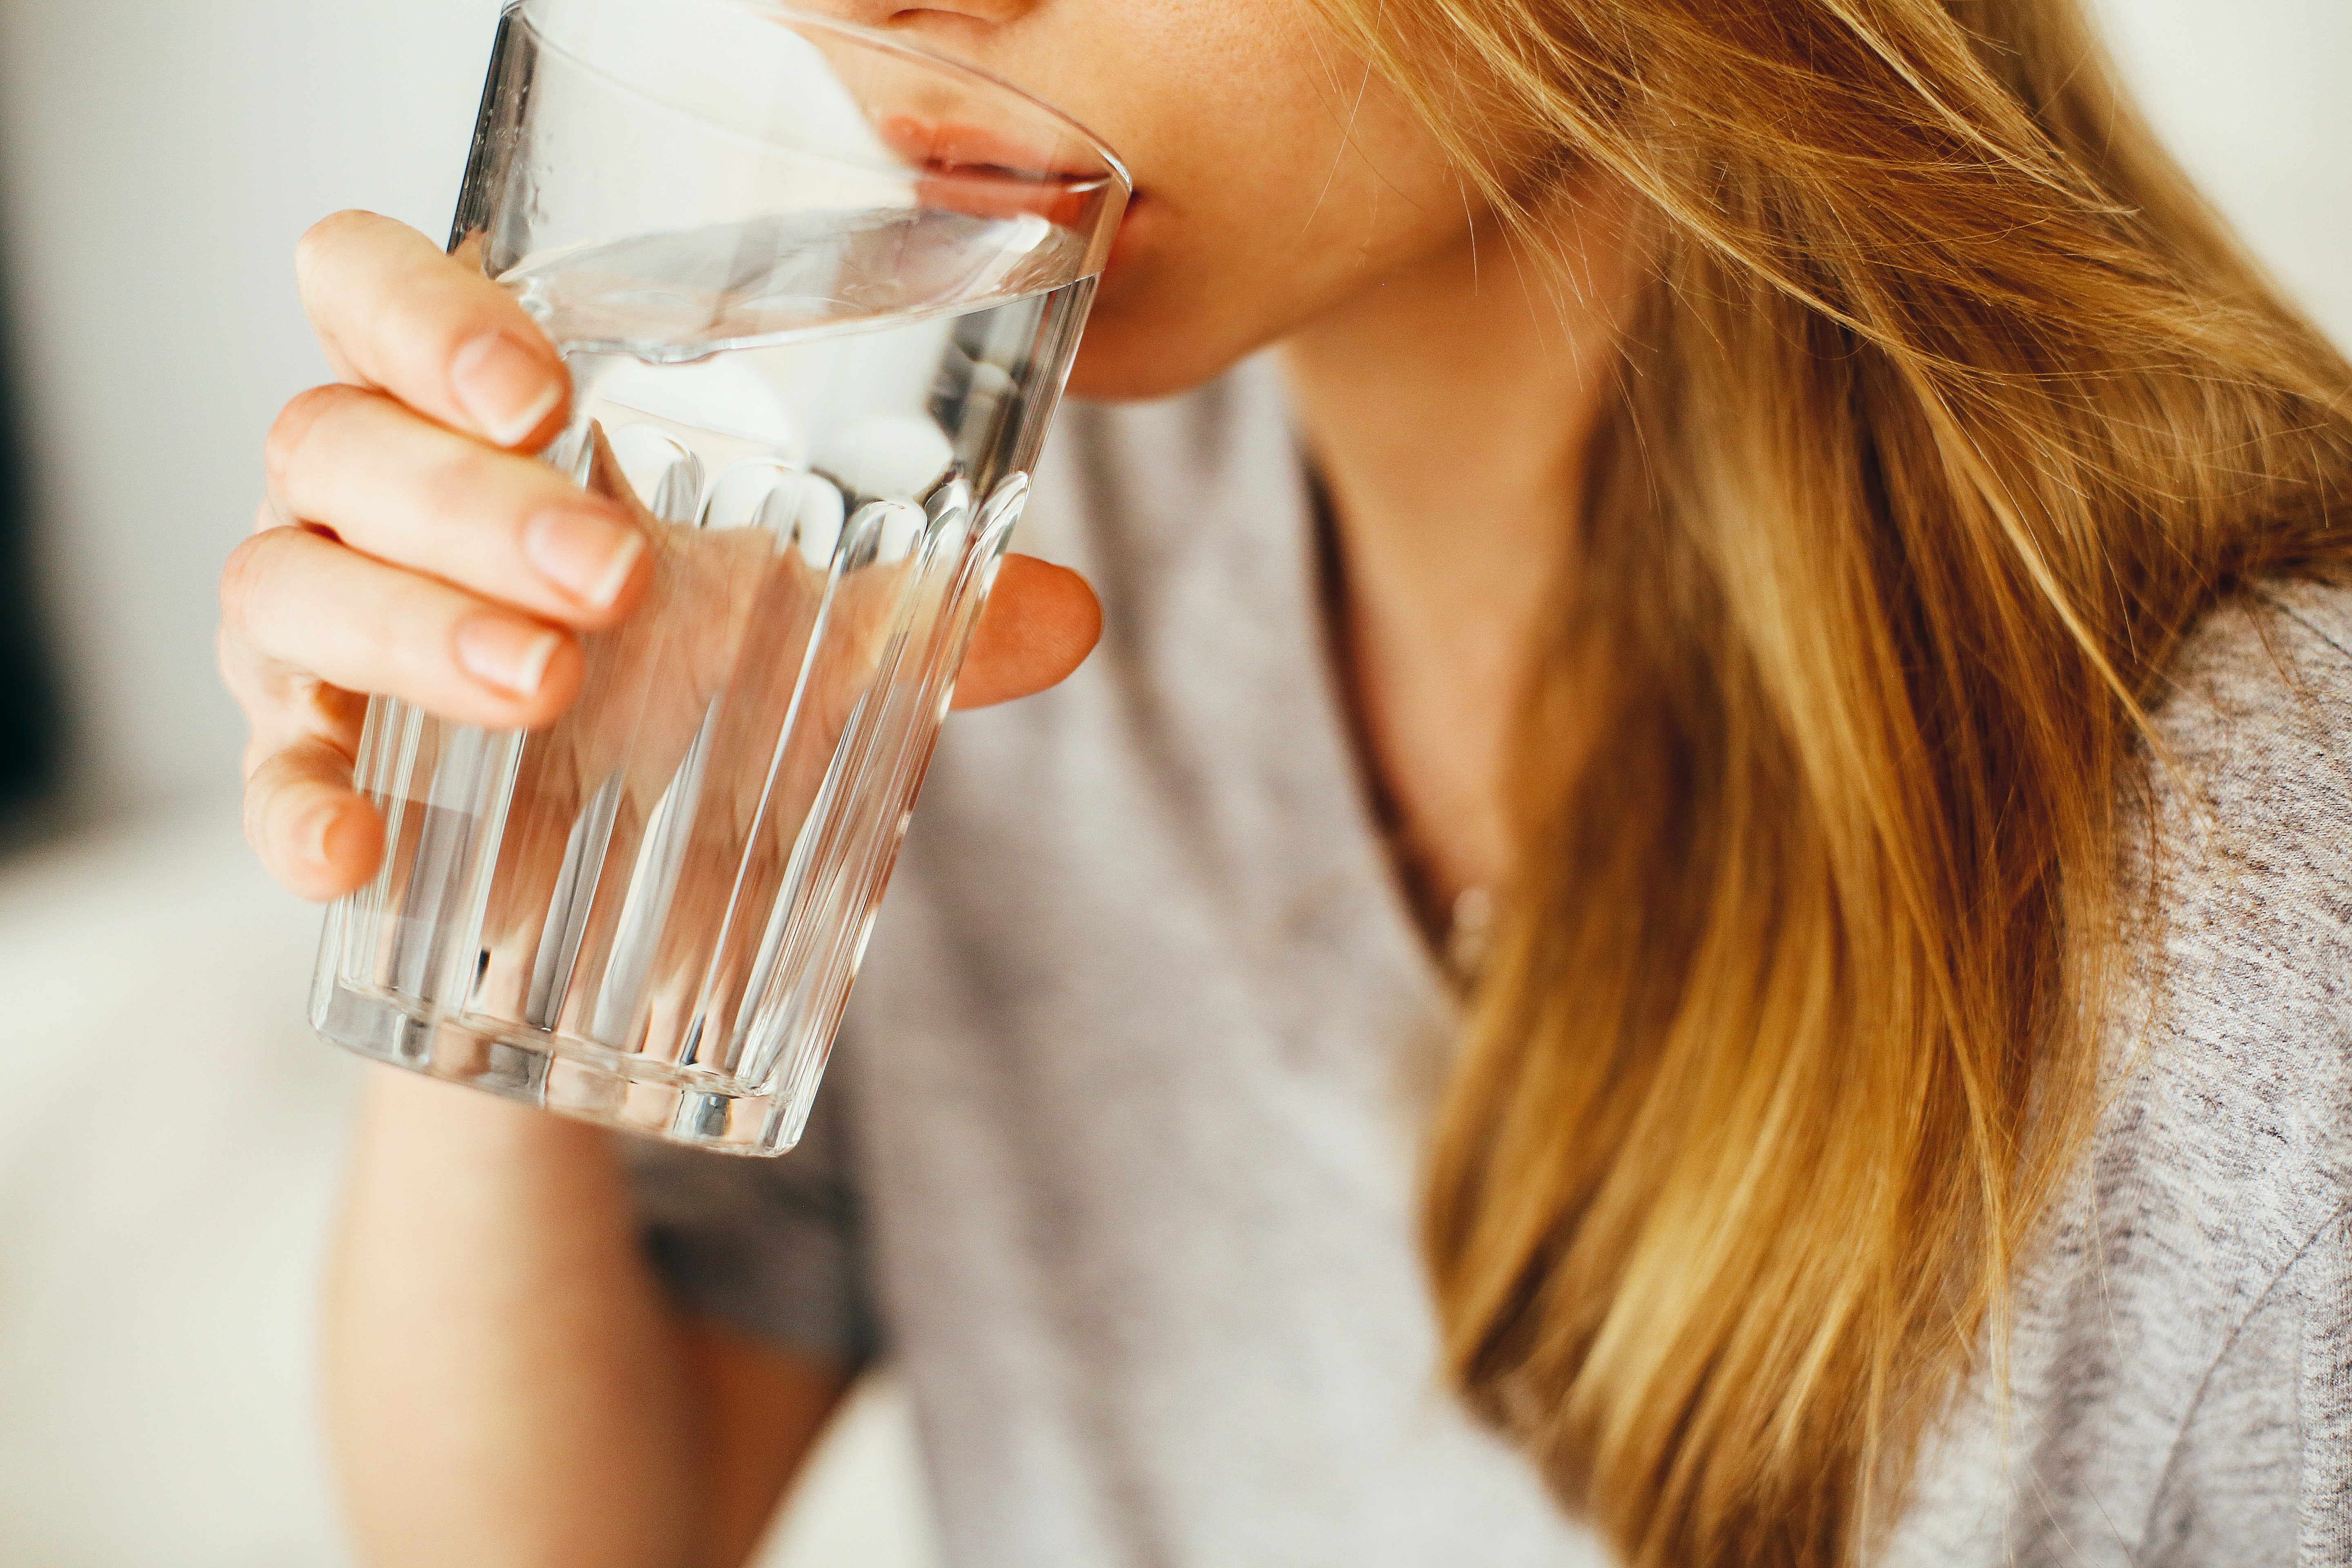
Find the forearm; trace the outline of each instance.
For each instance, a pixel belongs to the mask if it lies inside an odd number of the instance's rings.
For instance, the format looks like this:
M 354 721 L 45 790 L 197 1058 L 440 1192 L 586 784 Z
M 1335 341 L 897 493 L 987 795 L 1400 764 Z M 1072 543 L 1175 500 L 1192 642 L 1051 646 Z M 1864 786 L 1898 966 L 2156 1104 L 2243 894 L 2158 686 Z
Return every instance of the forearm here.
M 573 1568 L 684 1568 L 703 1556 L 695 1499 L 696 1438 L 679 1342 L 660 1291 L 639 1250 L 612 1137 L 590 1127 L 396 1072 L 380 1071 L 368 1100 L 331 1300 L 329 1371 L 332 1426 L 352 1520 L 372 1568 L 472 1563 Z

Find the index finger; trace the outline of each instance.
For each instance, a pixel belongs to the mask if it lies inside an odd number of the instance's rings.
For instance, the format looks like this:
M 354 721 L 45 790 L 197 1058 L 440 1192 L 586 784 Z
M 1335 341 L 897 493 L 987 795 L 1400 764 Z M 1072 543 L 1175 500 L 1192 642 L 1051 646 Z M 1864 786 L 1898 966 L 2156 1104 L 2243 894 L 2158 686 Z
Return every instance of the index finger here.
M 512 297 L 463 259 L 446 255 L 420 232 L 379 215 L 350 210 L 321 220 L 304 235 L 297 248 L 296 270 L 303 304 L 339 377 L 383 391 L 434 420 L 500 447 L 535 448 L 558 430 L 569 393 L 568 378 L 555 348 Z

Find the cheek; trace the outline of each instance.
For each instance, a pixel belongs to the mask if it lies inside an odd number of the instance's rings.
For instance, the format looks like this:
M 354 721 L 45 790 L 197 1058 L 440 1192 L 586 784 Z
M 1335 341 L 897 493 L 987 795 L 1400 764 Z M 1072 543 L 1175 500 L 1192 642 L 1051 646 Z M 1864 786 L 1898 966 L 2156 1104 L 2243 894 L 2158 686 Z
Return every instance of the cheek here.
M 1027 36 L 1042 53 L 1000 65 L 1099 131 L 1128 160 L 1143 195 L 1104 282 L 1073 374 L 1072 390 L 1083 395 L 1147 397 L 1196 384 L 1388 272 L 1467 235 L 1462 195 L 1433 141 L 1391 92 L 1341 51 L 1307 8 L 1290 0 L 1137 0 L 1131 4 L 1047 7 L 1035 16 L 1047 29 Z
M 1466 243 L 1471 226 L 1462 191 L 1439 161 L 1416 148 L 1379 151 L 1343 144 L 1335 127 L 1317 122 L 1323 144 L 1312 162 L 1275 153 L 1271 143 L 1234 149 L 1219 167 L 1172 169 L 1159 186 L 1149 184 L 1112 268 L 1102 281 L 1071 385 L 1081 395 L 1128 397 L 1160 395 L 1194 385 L 1403 268 Z
M 1319 167 L 1270 169 L 1270 180 L 1205 179 L 1148 189 L 1127 243 L 1100 286 L 1069 387 L 1083 397 L 1157 397 L 1193 387 L 1402 268 L 1466 244 L 1471 224 L 1460 188 L 1435 160 L 1420 160 L 1397 177 L 1402 159 L 1378 164 L 1341 147 Z

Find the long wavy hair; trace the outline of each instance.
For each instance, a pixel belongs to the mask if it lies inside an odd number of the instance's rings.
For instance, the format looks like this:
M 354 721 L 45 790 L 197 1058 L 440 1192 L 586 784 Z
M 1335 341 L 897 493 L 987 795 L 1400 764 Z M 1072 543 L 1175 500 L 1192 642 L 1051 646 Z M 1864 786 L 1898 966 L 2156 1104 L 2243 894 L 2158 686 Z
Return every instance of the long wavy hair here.
M 1453 1372 L 1474 1408 L 1525 1447 L 1558 1491 L 1642 1568 L 1851 1563 L 1899 1511 L 1924 1431 L 2005 1343 L 2004 1306 L 2021 1256 L 2095 1121 L 2108 992 L 2134 912 L 2121 876 L 2168 659 L 2194 623 L 2251 577 L 2338 574 L 2352 549 L 2352 370 L 2248 262 L 2133 112 L 2074 0 L 1319 0 L 1353 50 L 1412 99 L 1496 209 L 1540 233 L 1542 202 L 1580 180 L 1633 193 L 1648 276 L 1594 449 L 1579 544 L 1532 695 L 1515 783 L 1524 865 L 1504 899 L 1466 1042 L 1432 1134 L 1424 1246 Z M 1549 148 L 1538 168 L 1496 166 L 1495 147 Z

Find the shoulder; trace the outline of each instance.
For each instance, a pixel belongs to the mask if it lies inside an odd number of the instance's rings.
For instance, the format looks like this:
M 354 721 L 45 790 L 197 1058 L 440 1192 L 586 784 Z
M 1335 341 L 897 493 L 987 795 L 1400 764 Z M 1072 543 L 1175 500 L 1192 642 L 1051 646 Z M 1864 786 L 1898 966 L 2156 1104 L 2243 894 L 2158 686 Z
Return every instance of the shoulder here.
M 2145 757 L 2145 827 L 2133 845 L 2142 885 L 2152 894 L 2135 965 L 2149 994 L 2149 1044 L 2169 1044 L 2147 1064 L 2154 1069 L 2198 1065 L 2237 1097 L 2262 1096 L 2268 1085 L 2310 1121 L 2302 1151 L 2313 1159 L 2331 1159 L 2352 1100 L 2352 1032 L 2344 1026 L 2352 995 L 2352 591 L 2315 583 L 2263 583 L 2210 613 L 2178 654 Z
M 2179 649 L 2147 748 L 2144 847 L 2155 876 L 2167 988 L 2176 1001 L 2316 1023 L 2341 1016 L 2352 974 L 2340 961 L 2352 960 L 2352 589 L 2309 583 L 2271 583 L 2256 586 L 2213 611 Z M 2283 1046 L 2316 1046 L 2307 1034 Z
M 2310 584 L 2263 584 L 2211 612 L 2180 647 L 2153 719 L 2124 866 L 2131 919 L 2119 985 L 2103 1015 L 2110 1080 L 2095 1132 L 2014 1290 L 2005 1373 L 1975 1384 L 1920 1471 L 1918 1494 L 1888 1563 L 2272 1561 L 2259 1542 L 2293 1539 L 2345 1401 L 2312 1381 L 2308 1356 L 2352 1345 L 2352 1300 L 2343 1289 L 2346 1216 L 2352 1194 L 2352 592 Z M 2211 1529 L 2225 1529 L 2249 1549 L 2242 1557 L 2199 1553 Z
M 2158 803 L 2176 808 L 2199 807 L 2242 837 L 2307 839 L 2314 849 L 2335 848 L 2330 866 L 2352 864 L 2352 845 L 2315 829 L 2352 820 L 2352 773 L 2346 768 L 2352 721 L 2352 588 L 2309 582 L 2269 582 L 2248 588 L 2209 614 L 2179 649 L 2153 721 L 2158 753 L 2151 757 Z
M 2127 984 L 2110 1017 L 2111 1050 L 2123 1076 L 2095 1153 L 2109 1186 L 2223 1222 L 2192 1250 L 2213 1266 L 2230 1258 L 2257 1276 L 2281 1269 L 2352 1194 L 2352 590 L 2308 583 L 2266 583 L 2210 612 L 2178 652 L 2147 750 L 2142 825 L 2128 847 L 2132 885 L 2148 895 L 2134 931 Z

